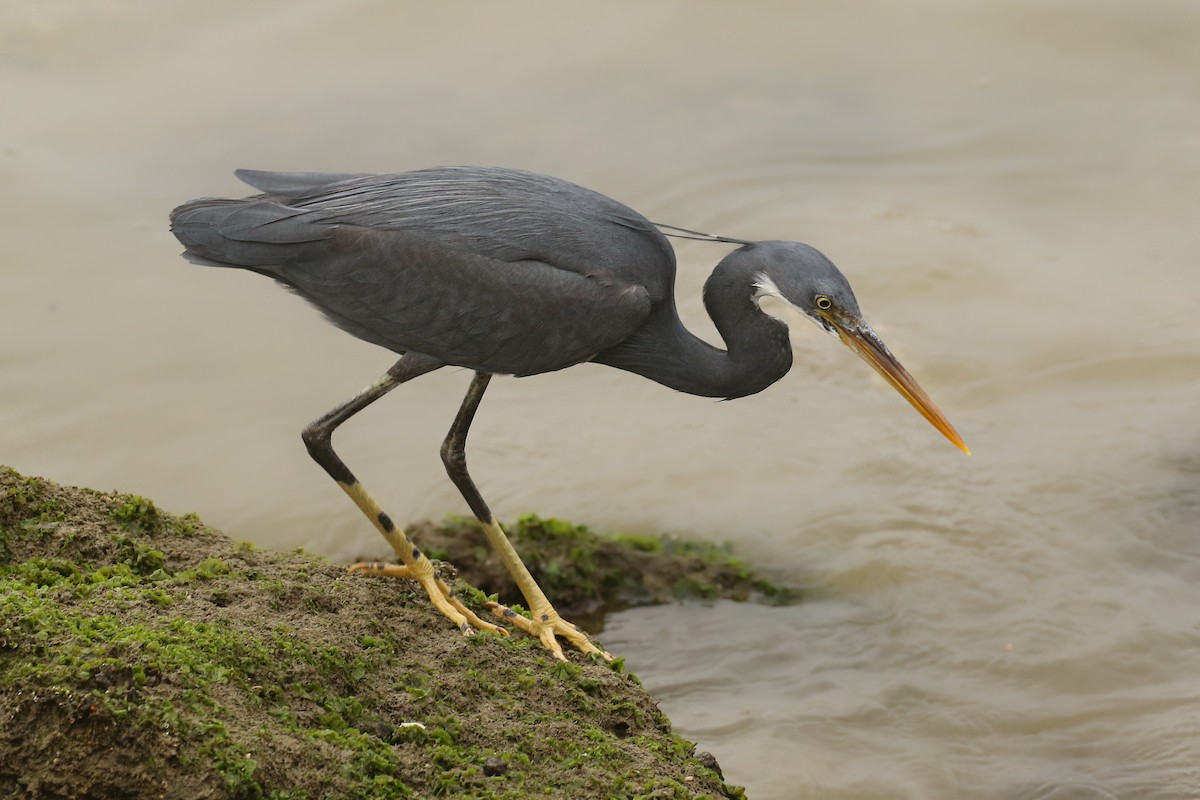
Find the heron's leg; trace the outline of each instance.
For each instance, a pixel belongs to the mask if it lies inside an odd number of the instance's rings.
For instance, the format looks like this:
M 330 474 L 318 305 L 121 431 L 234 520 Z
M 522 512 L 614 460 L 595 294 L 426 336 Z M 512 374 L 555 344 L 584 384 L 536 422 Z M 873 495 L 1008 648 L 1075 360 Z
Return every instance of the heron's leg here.
M 425 590 L 436 608 L 453 622 L 465 634 L 477 629 L 506 634 L 503 628 L 482 620 L 453 594 L 447 584 L 436 576 L 432 562 L 414 545 L 381 508 L 334 451 L 331 442 L 332 433 L 338 426 L 400 384 L 440 367 L 441 362 L 419 354 L 405 354 L 383 377 L 305 428 L 302 437 L 310 455 L 329 474 L 376 527 L 392 547 L 403 566 L 378 562 L 357 563 L 349 568 L 351 572 L 407 578 L 417 581 Z
M 465 444 L 470 425 L 491 377 L 489 373 L 477 372 L 441 449 L 442 458 L 448 473 L 481 524 L 488 540 L 527 601 L 532 617 L 528 619 L 499 604 L 489 604 L 496 616 L 508 620 L 526 632 L 539 638 L 545 647 L 559 660 L 566 660 L 555 636 L 561 636 L 585 654 L 596 653 L 609 660 L 613 657 L 595 645 L 582 630 L 560 617 L 534 579 L 481 496 L 467 470 Z

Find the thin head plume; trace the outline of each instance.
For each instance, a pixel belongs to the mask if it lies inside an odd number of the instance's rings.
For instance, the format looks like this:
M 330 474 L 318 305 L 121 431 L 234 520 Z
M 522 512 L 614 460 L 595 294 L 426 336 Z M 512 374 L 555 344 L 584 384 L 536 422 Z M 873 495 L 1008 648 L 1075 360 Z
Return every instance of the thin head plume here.
M 664 235 L 674 238 L 704 241 L 730 243 L 744 245 L 753 244 L 753 241 L 706 233 L 671 225 L 660 223 L 652 223 L 660 229 Z

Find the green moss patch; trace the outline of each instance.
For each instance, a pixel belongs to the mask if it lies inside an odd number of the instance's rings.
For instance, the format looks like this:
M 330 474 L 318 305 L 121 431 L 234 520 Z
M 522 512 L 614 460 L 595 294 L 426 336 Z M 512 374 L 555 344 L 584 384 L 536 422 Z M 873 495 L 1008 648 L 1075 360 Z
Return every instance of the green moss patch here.
M 556 665 L 526 636 L 459 635 L 408 582 L 359 578 L 304 552 L 275 553 L 232 542 L 193 517 L 172 517 L 144 498 L 69 488 L 0 468 L 0 796 L 40 798 L 314 798 L 713 798 L 741 796 L 693 754 L 632 676 L 572 653 L 573 663 Z M 467 603 L 478 604 L 479 591 L 463 590 Z

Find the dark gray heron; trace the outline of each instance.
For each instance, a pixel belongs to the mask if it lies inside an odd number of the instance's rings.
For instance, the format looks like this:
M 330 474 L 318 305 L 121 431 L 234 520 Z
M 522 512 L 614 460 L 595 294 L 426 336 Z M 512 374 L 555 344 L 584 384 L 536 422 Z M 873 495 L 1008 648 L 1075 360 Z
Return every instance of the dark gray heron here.
M 591 361 L 635 373 L 674 390 L 700 396 L 733 399 L 757 393 L 779 380 L 793 364 L 787 324 L 759 307 L 769 297 L 795 309 L 858 353 L 956 446 L 969 453 L 955 429 L 864 320 L 848 281 L 824 255 L 808 245 L 786 241 L 746 241 L 657 224 L 604 195 L 554 177 L 506 168 L 439 167 L 389 175 L 290 173 L 238 170 L 236 176 L 263 193 L 242 199 L 201 198 L 174 209 L 170 225 L 191 263 L 246 269 L 272 277 L 317 307 L 336 327 L 401 355 L 383 377 L 308 426 L 301 436 L 311 456 L 342 488 L 389 542 L 402 564 L 358 563 L 352 572 L 408 578 L 419 582 L 438 609 L 466 634 L 474 629 L 508 633 L 470 611 L 435 573 L 433 565 L 382 510 L 333 450 L 330 437 L 339 425 L 402 383 L 447 365 L 469 368 L 476 373 L 440 451 L 445 467 L 528 602 L 531 620 L 494 603 L 490 611 L 539 639 L 556 658 L 564 659 L 558 635 L 585 653 L 605 654 L 580 629 L 560 618 L 497 523 L 466 469 L 465 438 L 492 374 L 530 376 Z M 674 299 L 675 256 L 663 230 L 671 235 L 739 245 L 719 262 L 704 287 L 703 302 L 727 348 L 721 350 L 692 335 L 680 321 Z

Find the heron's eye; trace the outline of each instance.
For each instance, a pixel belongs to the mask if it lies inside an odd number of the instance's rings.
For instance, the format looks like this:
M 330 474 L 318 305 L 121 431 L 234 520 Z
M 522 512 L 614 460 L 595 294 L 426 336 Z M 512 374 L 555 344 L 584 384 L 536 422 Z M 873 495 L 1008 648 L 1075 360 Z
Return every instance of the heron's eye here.
M 818 309 L 823 310 L 827 310 L 831 308 L 833 302 L 827 297 L 819 294 L 815 299 L 815 304 Z

